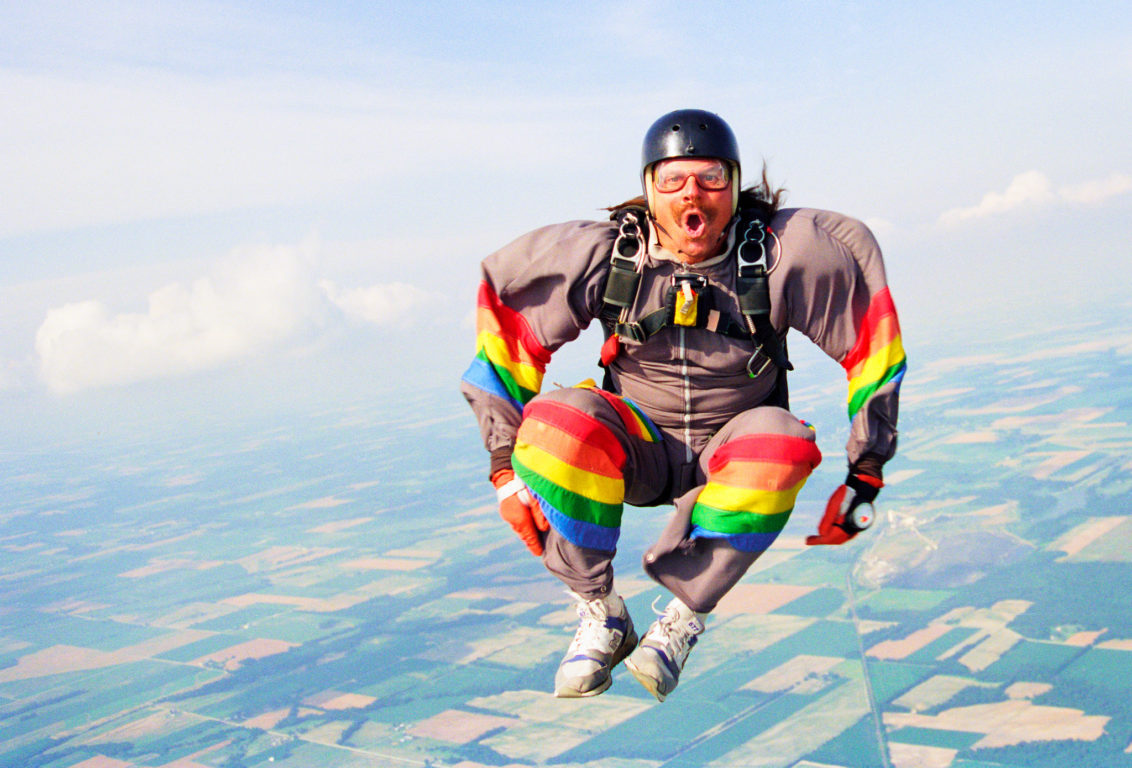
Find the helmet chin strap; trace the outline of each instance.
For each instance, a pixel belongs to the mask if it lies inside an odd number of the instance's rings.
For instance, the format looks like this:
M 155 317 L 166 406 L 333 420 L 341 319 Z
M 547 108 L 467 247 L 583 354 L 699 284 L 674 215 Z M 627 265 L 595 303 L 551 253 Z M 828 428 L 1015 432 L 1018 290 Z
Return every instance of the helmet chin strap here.
M 740 168 L 734 163 L 728 162 L 731 172 L 732 204 L 731 210 L 733 219 L 738 211 L 740 192 Z
M 645 171 L 644 180 L 644 185 L 646 197 L 646 208 L 650 219 L 655 219 L 653 212 L 653 205 L 654 187 L 653 183 L 654 173 L 654 166 L 650 165 Z

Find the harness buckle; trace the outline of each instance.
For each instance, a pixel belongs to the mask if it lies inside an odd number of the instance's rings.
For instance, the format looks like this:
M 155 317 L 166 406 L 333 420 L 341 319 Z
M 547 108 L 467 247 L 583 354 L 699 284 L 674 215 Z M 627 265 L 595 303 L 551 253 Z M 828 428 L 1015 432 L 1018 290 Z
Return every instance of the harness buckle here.
M 637 343 L 642 343 L 648 338 L 648 334 L 639 322 L 621 322 L 616 324 L 615 328 L 617 335 Z
M 759 344 L 748 361 L 746 368 L 748 375 L 752 379 L 756 378 L 762 374 L 772 362 L 771 358 L 763 353 L 763 345 Z M 752 366 L 756 359 L 762 353 L 764 357 L 764 361 L 757 371 L 752 371 Z
M 630 211 L 626 211 L 620 219 L 619 224 L 618 234 L 614 242 L 613 253 L 613 259 L 619 258 L 630 262 L 635 267 L 644 251 L 644 240 L 640 225 L 636 215 Z
M 766 244 L 766 229 L 760 220 L 756 218 L 748 220 L 736 253 L 739 277 L 751 277 L 757 274 L 760 267 L 766 273 L 768 265 L 768 258 Z M 757 255 L 750 253 L 757 248 Z

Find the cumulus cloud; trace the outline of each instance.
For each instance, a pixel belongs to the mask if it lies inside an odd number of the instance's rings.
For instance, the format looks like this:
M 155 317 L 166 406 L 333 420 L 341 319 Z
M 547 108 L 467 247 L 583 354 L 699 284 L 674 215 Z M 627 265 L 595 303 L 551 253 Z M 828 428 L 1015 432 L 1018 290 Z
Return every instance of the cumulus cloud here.
M 60 393 L 182 375 L 212 368 L 308 337 L 345 317 L 386 326 L 407 318 L 420 303 L 436 300 L 429 293 L 397 282 L 341 291 L 329 281 L 317 279 L 312 245 L 296 247 L 268 246 L 237 250 L 209 276 L 195 280 L 189 285 L 174 282 L 149 294 L 146 311 L 115 313 L 96 299 L 66 304 L 49 310 L 34 339 L 41 377 L 51 390 Z
M 342 290 L 332 282 L 324 279 L 320 285 L 328 299 L 347 316 L 366 322 L 381 325 L 406 325 L 417 320 L 415 313 L 425 306 L 435 306 L 444 300 L 441 296 L 406 283 L 396 282 Z
M 977 206 L 950 209 L 941 215 L 940 222 L 946 224 L 955 224 L 968 220 L 988 217 L 1023 207 L 1045 204 L 1055 200 L 1053 184 L 1046 175 L 1036 170 L 1032 170 L 1018 175 L 1013 179 L 1004 192 L 987 192 Z
M 1079 184 L 1064 186 L 1059 191 L 1061 198 L 1068 202 L 1087 205 L 1099 204 L 1111 198 L 1132 192 L 1132 176 L 1121 173 L 1114 173 L 1104 179 L 1087 181 Z
M 1015 176 L 1004 192 L 991 191 L 985 194 L 978 205 L 947 210 L 939 218 L 939 223 L 946 225 L 955 225 L 969 220 L 986 218 L 1021 209 L 1037 207 L 1056 203 L 1094 205 L 1132 191 L 1132 177 L 1121 173 L 1114 173 L 1103 179 L 1091 180 L 1076 184 L 1057 187 L 1047 175 L 1037 170 L 1032 170 Z

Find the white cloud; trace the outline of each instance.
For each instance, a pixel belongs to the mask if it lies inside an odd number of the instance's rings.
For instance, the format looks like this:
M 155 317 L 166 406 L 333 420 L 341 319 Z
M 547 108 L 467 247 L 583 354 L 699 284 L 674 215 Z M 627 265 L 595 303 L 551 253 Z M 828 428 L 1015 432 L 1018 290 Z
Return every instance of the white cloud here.
M 1046 175 L 1035 170 L 1016 175 L 1004 192 L 987 192 L 977 206 L 951 209 L 940 215 L 940 223 L 951 225 L 968 220 L 988 217 L 1020 208 L 1046 204 L 1056 199 L 1052 183 Z
M 1067 202 L 1088 205 L 1099 204 L 1111 198 L 1132 192 L 1132 176 L 1121 173 L 1112 173 L 1108 178 L 1087 181 L 1079 184 L 1063 186 L 1059 190 L 1060 197 Z
M 428 308 L 441 306 L 445 300 L 440 294 L 425 291 L 407 283 L 396 282 L 342 290 L 331 281 L 325 280 L 319 284 L 330 301 L 349 317 L 378 325 L 405 325 L 419 321 L 418 312 L 428 312 Z
M 1033 170 L 1015 176 L 1004 192 L 987 192 L 977 206 L 956 208 L 945 211 L 939 218 L 939 224 L 953 225 L 974 219 L 981 219 L 1025 208 L 1033 208 L 1056 203 L 1087 205 L 1095 205 L 1114 197 L 1132 192 L 1132 177 L 1122 173 L 1114 173 L 1107 177 L 1055 188 L 1049 177 L 1039 171 Z
M 35 337 L 41 377 L 51 390 L 61 393 L 181 375 L 217 367 L 309 336 L 346 316 L 382 326 L 408 320 L 421 305 L 441 302 L 440 298 L 405 283 L 379 284 L 344 291 L 315 276 L 315 246 L 308 244 L 300 246 L 262 246 L 237 250 L 211 275 L 186 284 L 172 283 L 149 294 L 147 311 L 113 313 L 101 302 L 92 300 L 70 303 L 49 310 Z

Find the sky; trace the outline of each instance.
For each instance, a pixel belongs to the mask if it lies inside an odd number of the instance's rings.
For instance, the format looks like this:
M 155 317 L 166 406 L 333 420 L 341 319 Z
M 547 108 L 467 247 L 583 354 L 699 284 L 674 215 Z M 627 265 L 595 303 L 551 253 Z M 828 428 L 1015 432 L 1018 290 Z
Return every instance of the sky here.
M 454 386 L 473 349 L 472 311 L 480 258 L 532 228 L 569 219 L 603 217 L 600 208 L 638 194 L 640 139 L 654 118 L 680 106 L 712 109 L 735 128 L 749 179 L 763 162 L 791 205 L 834 209 L 866 221 L 881 241 L 914 375 L 917 341 L 979 334 L 1002 324 L 1056 323 L 1063 311 L 1127 311 L 1132 203 L 1132 10 L 1127 3 L 919 2 L 576 2 L 45 2 L 0 4 L 0 414 L 8 437 L 95 414 L 154 414 L 193 407 L 236 414 L 248 405 L 388 394 L 400 386 Z M 589 363 L 594 351 L 560 353 Z

